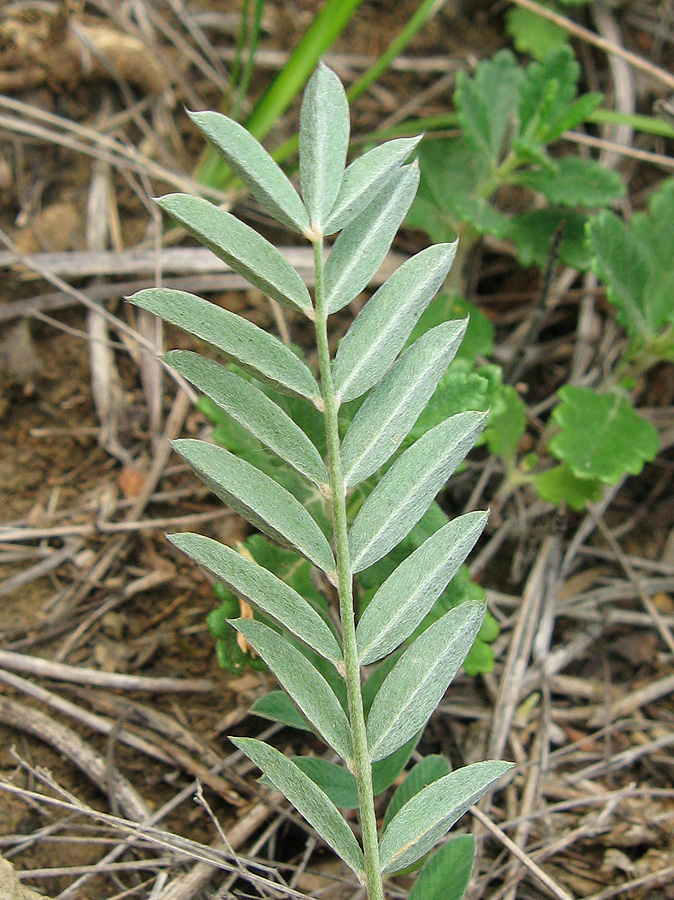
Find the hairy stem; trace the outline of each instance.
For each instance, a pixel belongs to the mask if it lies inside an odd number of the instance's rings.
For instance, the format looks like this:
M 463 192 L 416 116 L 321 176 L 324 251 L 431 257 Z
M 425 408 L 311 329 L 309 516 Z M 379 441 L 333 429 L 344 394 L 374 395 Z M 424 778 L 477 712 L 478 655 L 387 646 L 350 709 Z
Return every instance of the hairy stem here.
M 361 688 L 360 669 L 357 656 L 352 573 L 349 555 L 346 510 L 346 490 L 342 473 L 340 444 L 338 428 L 338 408 L 332 379 L 327 331 L 327 311 L 325 303 L 323 260 L 323 239 L 314 240 L 316 284 L 315 292 L 316 318 L 315 322 L 322 395 L 325 406 L 325 423 L 329 461 L 332 513 L 334 526 L 340 612 L 343 632 L 344 658 L 349 717 L 352 733 L 354 754 L 353 767 L 358 789 L 360 822 L 365 860 L 365 879 L 369 900 L 384 900 L 383 886 L 380 872 L 376 815 L 374 805 L 371 764 L 368 749 Z

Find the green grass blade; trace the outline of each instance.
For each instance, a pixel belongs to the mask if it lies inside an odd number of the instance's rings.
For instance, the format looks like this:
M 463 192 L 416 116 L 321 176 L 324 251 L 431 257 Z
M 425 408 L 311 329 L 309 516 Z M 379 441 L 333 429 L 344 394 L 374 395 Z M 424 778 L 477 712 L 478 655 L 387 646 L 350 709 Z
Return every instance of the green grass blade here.
M 368 717 L 367 727 L 370 752 L 373 761 L 384 758 L 401 746 L 426 724 L 464 660 L 476 637 L 485 614 L 485 604 L 480 601 L 468 601 L 450 610 L 423 632 L 402 655 L 378 691 Z
M 468 320 L 454 320 L 437 326 L 422 336 L 405 352 L 358 410 L 343 440 L 342 449 L 343 476 L 347 487 L 352 487 L 362 482 L 380 468 L 400 446 L 431 397 L 458 348 L 465 333 Z
M 218 446 L 194 439 L 178 439 L 171 445 L 190 465 L 203 482 L 222 500 L 264 533 L 283 545 L 293 547 L 330 576 L 334 577 L 335 564 L 333 555 L 327 540 L 312 517 L 293 495 L 251 464 Z
M 165 357 L 165 362 L 182 375 L 266 446 L 303 476 L 320 486 L 328 483 L 328 473 L 318 450 L 297 424 L 279 406 L 257 387 L 234 373 L 228 371 L 213 361 L 190 351 L 171 351 Z
M 257 610 L 271 617 L 326 659 L 333 663 L 339 663 L 342 659 L 341 649 L 333 633 L 324 620 L 302 596 L 271 572 L 228 547 L 208 537 L 196 534 L 183 533 L 168 536 L 171 543 L 213 575 L 239 597 L 243 598 Z
M 328 744 L 345 760 L 352 760 L 353 752 L 350 729 L 344 710 L 329 684 L 307 658 L 287 640 L 272 629 L 257 620 L 245 618 L 230 620 L 233 626 L 263 659 L 303 714 Z
M 324 840 L 358 876 L 362 874 L 364 864 L 363 853 L 351 830 L 333 803 L 321 789 L 290 760 L 274 748 L 260 741 L 250 738 L 230 738 L 233 744 L 245 753 L 264 773 L 279 791 L 280 790 Z
M 486 423 L 486 413 L 466 412 L 449 418 L 430 430 L 420 438 L 394 463 L 364 502 L 350 530 L 349 543 L 353 572 L 361 571 L 385 555 L 403 539 L 425 513 L 437 493 L 473 445 Z
M 313 317 L 313 306 L 308 290 L 297 273 L 273 245 L 247 225 L 204 199 L 184 194 L 171 194 L 157 200 L 160 206 L 186 228 L 188 232 L 264 293 L 284 305 Z
M 333 366 L 333 377 L 336 392 L 340 402 L 351 400 L 363 394 L 379 381 L 389 369 L 408 339 L 421 315 L 446 278 L 456 254 L 457 242 L 430 247 L 407 260 L 376 292 L 359 313 L 339 345 Z
M 401 224 L 407 214 L 416 194 L 419 182 L 419 166 L 414 164 L 402 168 L 366 209 L 341 232 L 330 253 L 325 268 L 325 282 L 326 302 L 329 313 L 335 313 L 352 301 L 368 284 L 382 263 Z
M 457 770 L 433 783 L 419 792 L 406 803 L 391 821 L 381 839 L 380 846 L 382 874 L 394 873 L 409 866 L 428 852 L 433 846 L 472 805 L 485 794 L 513 764 L 505 762 L 487 761 L 473 764 Z
M 140 291 L 128 299 L 131 303 L 156 315 L 207 342 L 220 351 L 230 361 L 237 363 L 241 368 L 282 392 L 314 401 L 320 397 L 320 387 L 306 364 L 278 339 L 247 320 L 206 300 L 186 292 L 164 288 L 153 288 Z
M 357 629 L 357 641 L 360 661 L 363 666 L 375 662 L 392 652 L 416 630 L 458 570 L 482 533 L 487 520 L 487 513 L 472 512 L 455 519 L 442 527 L 401 563 L 379 588 L 361 616 Z

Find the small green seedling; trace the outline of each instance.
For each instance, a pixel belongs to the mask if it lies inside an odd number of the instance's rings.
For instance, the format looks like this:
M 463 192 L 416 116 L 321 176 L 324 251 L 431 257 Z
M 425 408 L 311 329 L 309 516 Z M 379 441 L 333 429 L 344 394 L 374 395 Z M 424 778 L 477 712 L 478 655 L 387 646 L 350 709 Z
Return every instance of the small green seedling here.
M 460 344 L 467 323 L 453 320 L 431 329 L 405 349 L 414 326 L 449 271 L 457 248 L 451 242 L 432 247 L 406 261 L 362 308 L 332 358 L 328 342 L 328 318 L 356 298 L 378 269 L 417 192 L 418 164 L 405 164 L 418 140 L 392 140 L 345 166 L 349 137 L 349 110 L 343 86 L 335 74 L 322 65 L 309 80 L 300 115 L 300 178 L 302 197 L 257 141 L 235 122 L 217 113 L 197 113 L 192 117 L 250 192 L 278 221 L 307 238 L 314 247 L 315 289 L 313 297 L 282 255 L 253 229 L 204 200 L 186 195 L 165 196 L 158 203 L 192 234 L 268 296 L 304 317 L 315 334 L 319 380 L 303 359 L 270 334 L 238 316 L 186 292 L 164 289 L 141 291 L 131 301 L 209 343 L 253 379 L 248 380 L 193 352 L 173 351 L 166 360 L 327 500 L 333 539 L 328 541 L 324 522 L 275 478 L 221 446 L 191 439 L 174 441 L 174 447 L 214 493 L 280 546 L 294 548 L 320 575 L 328 603 L 313 603 L 251 557 L 198 534 L 173 534 L 170 540 L 267 619 L 237 618 L 230 623 L 272 670 L 284 691 L 265 702 L 320 737 L 341 759 L 340 766 L 321 759 L 292 760 L 265 742 L 244 736 L 231 739 L 261 769 L 269 783 L 282 792 L 365 885 L 369 900 L 384 899 L 384 879 L 419 862 L 453 825 L 510 767 L 509 762 L 479 762 L 449 773 L 445 764 L 410 772 L 394 796 L 380 834 L 373 800 L 406 762 L 423 729 L 469 651 L 482 625 L 486 604 L 477 599 L 449 609 L 419 634 L 419 627 L 479 537 L 487 517 L 482 511 L 459 516 L 433 532 L 385 578 L 357 619 L 352 580 L 394 550 L 416 526 L 485 427 L 485 413 L 470 411 L 450 416 L 428 430 L 390 462 L 410 433 Z M 443 897 L 461 898 L 470 873 L 474 848 L 471 838 L 461 838 L 439 851 L 420 875 L 415 900 L 437 896 L 438 878 L 450 885 Z M 257 385 L 270 385 L 320 416 L 326 453 L 323 457 L 310 432 Z M 347 511 L 350 495 L 385 466 L 386 471 L 363 499 L 351 523 Z M 340 435 L 339 407 L 358 398 L 362 401 Z M 341 805 L 358 808 L 359 837 L 338 810 Z M 325 236 L 338 235 L 325 260 Z M 365 681 L 369 666 L 381 663 Z
M 440 410 L 490 409 L 483 439 L 504 464 L 508 488 L 530 483 L 544 500 L 578 509 L 601 497 L 603 485 L 614 485 L 626 474 L 636 474 L 658 453 L 658 432 L 631 407 L 627 381 L 657 362 L 674 358 L 671 246 L 674 205 L 674 182 L 667 183 L 651 201 L 648 215 L 636 215 L 629 229 L 606 208 L 626 190 L 618 174 L 592 160 L 570 155 L 555 160 L 547 153 L 551 144 L 594 111 L 602 95 L 577 93 L 580 69 L 568 46 L 562 44 L 522 70 L 508 50 L 478 64 L 473 76 L 459 75 L 454 99 L 463 133 L 457 137 L 426 141 L 420 151 L 422 173 L 420 190 L 407 221 L 440 241 L 460 235 L 464 255 L 481 234 L 513 241 L 522 265 L 546 266 L 551 246 L 557 243 L 560 260 L 579 270 L 593 269 L 607 285 L 609 298 L 618 307 L 618 319 L 627 331 L 631 342 L 618 371 L 623 383 L 603 384 L 599 390 L 562 386 L 546 433 L 548 440 L 537 456 L 518 457 L 518 444 L 526 429 L 525 407 L 514 388 L 505 384 L 499 366 L 470 364 L 470 354 L 458 354 L 420 420 L 439 415 Z M 433 301 L 417 325 L 416 336 L 456 315 L 456 308 L 470 308 L 452 292 Z M 494 341 L 488 325 L 471 311 L 473 358 L 491 356 Z M 455 269 L 453 289 L 462 292 L 461 272 Z M 537 194 L 537 208 L 521 210 Z M 515 214 L 505 209 L 504 192 L 509 206 L 521 207 Z

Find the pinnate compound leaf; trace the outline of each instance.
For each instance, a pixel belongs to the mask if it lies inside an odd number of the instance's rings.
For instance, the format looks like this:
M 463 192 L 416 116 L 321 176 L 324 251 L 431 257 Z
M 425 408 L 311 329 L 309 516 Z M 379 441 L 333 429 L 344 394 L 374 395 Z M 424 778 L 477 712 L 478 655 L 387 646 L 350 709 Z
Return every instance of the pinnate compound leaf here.
M 451 417 L 427 432 L 397 459 L 364 502 L 350 530 L 349 545 L 353 573 L 360 572 L 385 555 L 403 539 L 425 513 L 435 496 L 468 452 L 484 427 L 486 417 L 484 413 L 468 412 Z
M 600 394 L 590 389 L 566 385 L 558 391 L 560 402 L 553 412 L 553 419 L 560 429 L 550 443 L 550 449 L 554 456 L 565 463 L 578 478 L 597 479 L 606 484 L 615 485 L 625 473 L 636 475 L 640 473 L 645 462 L 653 460 L 658 453 L 659 439 L 657 430 L 633 410 L 627 399 L 616 393 Z
M 313 316 L 313 306 L 308 290 L 295 270 L 272 244 L 243 222 L 204 199 L 184 194 L 171 194 L 158 199 L 159 205 L 186 228 L 189 233 L 265 294 L 290 308 Z
M 230 416 L 250 431 L 253 436 L 301 474 L 317 485 L 326 484 L 328 480 L 328 473 L 317 449 L 295 422 L 272 400 L 255 386 L 238 375 L 225 369 L 213 361 L 190 351 L 173 351 L 166 354 L 165 361 L 213 401 Z
M 482 512 L 470 512 L 451 521 L 430 537 L 398 566 L 380 587 L 361 616 L 357 629 L 357 646 L 361 665 L 372 663 L 386 656 L 408 638 L 421 623 L 454 576 L 483 531 L 488 515 Z
M 341 649 L 334 635 L 324 620 L 305 599 L 271 572 L 228 547 L 208 537 L 196 534 L 185 533 L 168 536 L 170 541 L 213 575 L 239 597 L 244 599 L 259 611 L 270 616 L 325 658 L 334 663 L 342 661 Z
M 428 861 L 421 872 L 408 896 L 408 900 L 463 900 L 472 872 L 475 854 L 475 838 L 469 834 L 464 834 L 453 839 L 440 848 Z
M 329 575 L 334 575 L 335 564 L 333 555 L 327 540 L 315 521 L 297 499 L 275 481 L 251 464 L 218 446 L 194 439 L 180 439 L 173 442 L 172 446 L 190 465 L 203 482 L 221 499 L 260 530 L 282 544 L 293 547 Z
M 340 401 L 348 401 L 362 395 L 381 379 L 388 370 L 402 349 L 423 312 L 446 278 L 456 254 L 457 241 L 453 243 L 435 245 L 415 255 L 400 266 L 396 271 L 375 293 L 359 313 L 339 345 L 333 365 L 333 377 L 336 394 Z
M 421 790 L 440 778 L 450 774 L 452 769 L 445 757 L 436 754 L 426 757 L 416 764 L 406 776 L 404 781 L 397 788 L 386 810 L 383 823 L 383 831 L 385 831 L 389 823 L 394 816 L 402 807 L 406 803 Z
M 402 655 L 382 685 L 375 698 L 367 720 L 368 744 L 372 761 L 380 759 L 390 754 L 409 739 L 424 726 L 437 706 L 470 649 L 479 630 L 485 613 L 485 604 L 478 601 L 468 601 L 451 610 L 426 629 Z
M 353 833 L 331 800 L 297 765 L 274 748 L 260 741 L 250 738 L 231 738 L 232 743 L 250 758 L 263 772 L 278 790 L 282 792 L 316 831 L 319 835 L 356 874 L 362 874 L 364 865 L 363 853 Z
M 130 302 L 156 315 L 207 342 L 220 351 L 227 359 L 236 363 L 244 370 L 282 392 L 312 400 L 320 396 L 319 386 L 306 364 L 278 339 L 247 320 L 206 300 L 186 292 L 164 288 L 154 288 L 140 291 L 131 297 Z
M 257 139 L 239 123 L 217 112 L 189 112 L 191 119 L 225 160 L 229 167 L 250 191 L 254 198 L 279 222 L 293 230 L 302 233 L 309 227 L 309 218 L 306 208 L 289 179 Z
M 446 322 L 430 330 L 408 349 L 366 399 L 355 415 L 342 443 L 342 457 L 343 475 L 346 486 L 351 487 L 363 481 L 380 468 L 400 446 L 429 400 L 456 351 L 465 333 L 467 320 Z
M 299 709 L 328 744 L 344 759 L 351 759 L 353 753 L 350 728 L 342 706 L 328 683 L 306 657 L 287 640 L 271 628 L 256 620 L 247 618 L 232 619 L 232 624 L 262 658 Z
M 348 166 L 344 173 L 342 184 L 333 209 L 324 227 L 324 233 L 329 235 L 340 231 L 354 219 L 371 202 L 418 145 L 422 138 L 421 136 L 392 140 L 372 149 L 358 158 Z
M 380 840 L 380 860 L 382 874 L 389 874 L 405 868 L 427 853 L 464 813 L 485 794 L 513 764 L 507 762 L 487 761 L 475 763 L 457 770 L 424 788 L 407 802 L 392 819 Z
M 335 73 L 321 63 L 309 80 L 303 98 L 300 113 L 299 152 L 300 179 L 303 198 L 309 213 L 312 224 L 322 226 L 327 220 L 333 208 L 342 183 L 350 133 L 348 101 L 342 83 Z
M 299 713 L 287 694 L 281 690 L 269 692 L 258 699 L 250 708 L 250 712 L 263 718 L 305 731 L 311 731 L 310 727 L 304 718 Z
M 325 267 L 325 301 L 329 313 L 335 313 L 352 301 L 369 283 L 383 261 L 399 228 L 408 212 L 416 193 L 419 181 L 419 168 L 417 164 L 402 167 L 368 207 L 343 230 L 332 248 Z

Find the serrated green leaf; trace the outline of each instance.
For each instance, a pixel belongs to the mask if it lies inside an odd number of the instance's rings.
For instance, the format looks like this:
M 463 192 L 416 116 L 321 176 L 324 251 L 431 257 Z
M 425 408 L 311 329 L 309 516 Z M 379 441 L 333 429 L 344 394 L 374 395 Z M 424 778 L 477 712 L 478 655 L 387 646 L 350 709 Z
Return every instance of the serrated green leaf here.
M 652 425 L 636 413 L 625 398 L 617 394 L 600 394 L 590 389 L 566 385 L 558 391 L 560 402 L 553 412 L 553 418 L 560 430 L 550 443 L 550 450 L 557 459 L 566 463 L 578 478 L 597 479 L 606 484 L 616 484 L 625 473 L 636 475 L 640 473 L 645 462 L 654 460 L 659 448 L 659 434 Z
M 565 503 L 574 510 L 583 511 L 587 502 L 598 502 L 603 497 L 602 482 L 595 478 L 580 478 L 566 465 L 559 465 L 532 476 L 532 482 L 537 492 L 541 498 L 557 506 Z
M 548 52 L 540 62 L 533 62 L 526 69 L 520 88 L 519 106 L 520 134 L 533 143 L 545 144 L 555 139 L 565 129 L 568 113 L 576 95 L 576 87 L 580 73 L 580 67 L 574 56 L 573 51 L 567 45 Z
M 567 156 L 557 161 L 557 169 L 554 173 L 541 170 L 525 172 L 517 180 L 544 194 L 550 203 L 568 207 L 578 206 L 588 208 L 607 206 L 615 200 L 625 194 L 625 185 L 619 173 L 612 169 L 607 169 L 597 161 L 576 156 Z
M 306 364 L 278 339 L 247 320 L 206 300 L 186 292 L 163 288 L 141 290 L 129 298 L 130 302 L 156 315 L 207 342 L 217 349 L 229 360 L 237 363 L 241 368 L 280 391 L 311 400 L 321 397 L 319 386 Z
M 230 622 L 262 658 L 302 713 L 316 729 L 326 742 L 345 760 L 351 760 L 353 752 L 350 729 L 344 710 L 329 684 L 307 658 L 287 640 L 269 627 L 254 619 L 240 618 Z
M 609 211 L 603 211 L 588 226 L 589 241 L 593 254 L 593 268 L 600 279 L 607 285 L 609 298 L 618 308 L 618 319 L 626 328 L 638 350 L 658 353 L 652 346 L 660 329 L 674 322 L 674 304 L 671 299 L 674 289 L 674 259 L 671 254 L 672 222 L 674 218 L 674 181 L 670 180 L 650 199 L 648 214 L 634 215 L 630 229 Z
M 408 896 L 408 900 L 463 900 L 472 872 L 475 854 L 475 838 L 470 833 L 453 838 L 431 857 L 422 870 Z
M 203 482 L 222 500 L 259 529 L 281 544 L 292 546 L 331 577 L 334 577 L 335 565 L 333 554 L 326 538 L 305 508 L 286 490 L 250 463 L 215 445 L 192 439 L 180 439 L 173 442 L 172 446 L 190 465 Z
M 297 809 L 321 837 L 356 874 L 362 874 L 364 863 L 363 853 L 353 833 L 333 803 L 323 791 L 289 759 L 274 748 L 260 741 L 249 738 L 229 738 L 232 742 L 253 761 Z
M 518 445 L 526 429 L 526 408 L 517 391 L 510 385 L 501 385 L 499 390 L 492 395 L 492 403 L 487 426 L 484 433 L 485 440 L 491 452 L 510 462 L 515 460 Z
M 419 181 L 419 165 L 413 164 L 400 169 L 366 209 L 343 230 L 332 248 L 325 267 L 325 301 L 329 313 L 335 313 L 352 301 L 369 283 L 383 261 L 399 228 L 408 212 L 416 193 Z
M 201 535 L 185 533 L 169 535 L 169 540 L 177 547 L 210 572 L 238 596 L 242 597 L 258 610 L 270 616 L 324 657 L 335 664 L 342 660 L 341 649 L 334 635 L 324 620 L 303 597 L 269 571 L 230 548 L 210 538 Z
M 407 260 L 375 293 L 359 313 L 339 345 L 333 365 L 334 386 L 339 402 L 348 401 L 360 396 L 376 384 L 389 369 L 407 340 L 416 323 L 433 296 L 445 280 L 456 254 L 457 242 L 430 247 Z
M 394 463 L 364 502 L 350 530 L 349 545 L 353 572 L 358 572 L 374 563 L 398 544 L 425 513 L 437 493 L 475 442 L 485 423 L 485 414 L 469 412 L 460 414 L 439 424 L 424 435 Z
M 517 108 L 519 84 L 522 76 L 512 53 L 503 49 L 489 59 L 480 61 L 472 78 L 460 71 L 457 75 L 457 87 L 454 97 L 466 138 L 476 151 L 488 159 L 492 165 L 497 165 L 504 150 L 504 142 L 509 131 L 512 127 Z
M 302 233 L 309 227 L 309 218 L 306 208 L 289 179 L 256 138 L 237 122 L 217 112 L 188 112 L 193 121 L 227 163 L 229 167 L 250 191 L 253 197 L 278 221 L 292 230 Z
M 561 261 L 572 267 L 583 271 L 588 269 L 592 260 L 586 243 L 585 232 L 588 216 L 581 212 L 560 207 L 545 207 L 514 216 L 511 220 L 509 237 L 516 245 L 520 262 L 524 266 L 536 265 L 543 270 L 548 261 L 552 240 L 560 225 L 564 223 L 564 232 L 559 248 L 559 257 Z
M 300 730 L 311 731 L 310 727 L 306 721 L 299 713 L 287 694 L 283 691 L 278 690 L 267 693 L 254 702 L 250 709 L 251 713 L 266 719 L 280 723 Z
M 327 220 L 333 208 L 342 184 L 350 131 L 348 100 L 342 84 L 337 75 L 321 62 L 308 82 L 303 97 L 300 114 L 299 149 L 300 179 L 303 198 L 309 213 L 312 225 L 322 226 Z
M 519 53 L 527 53 L 537 59 L 543 58 L 548 52 L 557 48 L 568 42 L 568 33 L 561 27 L 524 8 L 510 8 L 506 14 L 506 30 L 513 40 L 514 46 Z
M 487 518 L 487 513 L 473 512 L 454 519 L 429 538 L 399 565 L 381 586 L 363 613 L 357 627 L 357 646 L 361 665 L 372 663 L 389 654 L 413 633 L 429 612 L 440 595 L 454 576 L 483 531 Z
M 391 820 L 402 807 L 406 803 L 421 790 L 439 779 L 451 773 L 452 769 L 444 756 L 435 754 L 424 758 L 413 767 L 396 790 L 386 810 L 383 823 L 384 833 Z
M 305 434 L 285 412 L 265 394 L 252 384 L 234 373 L 226 370 L 213 361 L 190 351 L 173 351 L 166 354 L 165 361 L 211 399 L 229 415 L 246 428 L 262 443 L 301 474 L 317 485 L 328 484 L 328 473 L 318 451 Z
M 324 227 L 324 234 L 329 235 L 340 231 L 368 206 L 418 145 L 422 136 L 393 140 L 376 147 L 364 154 L 349 165 L 345 171 L 341 187 L 330 216 Z
M 402 655 L 384 682 L 375 698 L 367 720 L 368 745 L 372 761 L 388 755 L 412 737 L 427 722 L 465 658 L 478 632 L 484 616 L 485 606 L 482 602 L 469 601 L 451 610 L 422 633 Z
M 161 208 L 184 226 L 188 232 L 266 295 L 291 308 L 313 317 L 313 306 L 308 290 L 297 273 L 273 245 L 247 225 L 204 199 L 184 194 L 171 194 L 161 198 L 157 201 Z
M 466 329 L 467 320 L 445 322 L 426 333 L 406 351 L 366 399 L 355 415 L 342 443 L 342 463 L 345 485 L 350 488 L 363 481 L 380 468 L 400 446 L 427 403 L 460 344 Z
M 476 152 L 466 139 L 460 137 L 424 141 L 420 148 L 419 159 L 422 173 L 419 194 L 407 218 L 408 227 L 418 228 L 426 232 L 434 242 L 452 240 L 468 224 L 479 233 L 486 233 L 502 237 L 507 234 L 509 220 L 480 193 L 483 186 L 491 176 L 488 159 Z
M 425 854 L 479 798 L 485 794 L 512 765 L 506 762 L 488 761 L 476 763 L 457 770 L 426 787 L 408 801 L 390 822 L 380 841 L 380 861 L 382 874 L 393 873 L 410 865 Z

